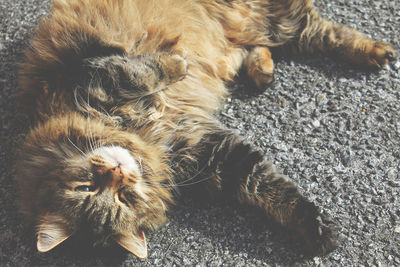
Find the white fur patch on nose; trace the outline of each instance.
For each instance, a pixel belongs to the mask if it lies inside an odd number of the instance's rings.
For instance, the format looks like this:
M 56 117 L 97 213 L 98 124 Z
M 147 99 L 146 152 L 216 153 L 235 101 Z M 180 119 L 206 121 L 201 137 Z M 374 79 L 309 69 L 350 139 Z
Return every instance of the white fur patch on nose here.
M 102 156 L 104 160 L 113 166 L 120 166 L 122 171 L 123 172 L 127 173 L 132 172 L 137 174 L 141 173 L 138 165 L 137 162 L 132 156 L 129 152 L 129 151 L 121 147 L 117 146 L 104 146 L 94 150 L 92 153 L 95 154 Z

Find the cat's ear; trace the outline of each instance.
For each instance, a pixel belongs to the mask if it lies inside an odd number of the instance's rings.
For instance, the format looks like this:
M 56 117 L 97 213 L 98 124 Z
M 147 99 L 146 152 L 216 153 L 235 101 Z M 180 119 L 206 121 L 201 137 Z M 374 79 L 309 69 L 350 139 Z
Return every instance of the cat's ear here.
M 37 248 L 39 252 L 45 252 L 49 251 L 61 243 L 69 237 L 71 233 L 68 229 L 66 222 L 60 216 L 52 214 L 46 214 L 41 217 L 39 224 L 37 228 Z
M 146 239 L 145 235 L 143 231 L 141 231 L 137 234 L 129 233 L 123 233 L 118 235 L 114 237 L 115 241 L 124 248 L 136 256 L 143 259 L 147 257 L 147 246 Z

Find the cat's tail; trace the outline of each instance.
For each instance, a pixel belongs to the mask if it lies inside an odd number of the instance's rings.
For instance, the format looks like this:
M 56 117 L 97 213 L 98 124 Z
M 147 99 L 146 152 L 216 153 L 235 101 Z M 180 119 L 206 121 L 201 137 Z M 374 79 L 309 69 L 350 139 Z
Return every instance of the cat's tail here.
M 315 9 L 311 9 L 307 14 L 305 27 L 303 28 L 298 37 L 297 42 L 295 45 L 299 52 L 313 52 L 317 51 L 322 52 L 327 52 L 336 56 L 339 56 L 350 63 L 366 67 L 382 67 L 388 63 L 389 61 L 394 59 L 395 53 L 394 49 L 389 45 L 370 39 L 358 31 L 342 25 L 336 24 L 320 17 L 320 16 Z

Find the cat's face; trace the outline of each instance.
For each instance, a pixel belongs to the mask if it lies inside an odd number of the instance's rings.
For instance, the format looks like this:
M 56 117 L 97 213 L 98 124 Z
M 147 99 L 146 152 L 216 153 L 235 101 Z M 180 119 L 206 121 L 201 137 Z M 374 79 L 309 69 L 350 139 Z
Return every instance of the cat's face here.
M 94 245 L 106 245 L 111 242 L 116 242 L 137 256 L 143 258 L 147 255 L 146 241 L 144 231 L 156 227 L 165 221 L 165 212 L 171 201 L 171 195 L 168 188 L 170 184 L 167 166 L 162 161 L 162 155 L 159 150 L 146 144 L 135 135 L 107 127 L 100 122 L 88 121 L 75 114 L 75 115 L 52 120 L 34 130 L 27 139 L 17 179 L 21 187 L 22 203 L 23 210 L 36 221 L 38 232 L 37 246 L 39 251 L 44 252 L 49 251 L 72 235 L 84 231 L 93 241 Z M 35 212 L 28 213 L 28 209 Z

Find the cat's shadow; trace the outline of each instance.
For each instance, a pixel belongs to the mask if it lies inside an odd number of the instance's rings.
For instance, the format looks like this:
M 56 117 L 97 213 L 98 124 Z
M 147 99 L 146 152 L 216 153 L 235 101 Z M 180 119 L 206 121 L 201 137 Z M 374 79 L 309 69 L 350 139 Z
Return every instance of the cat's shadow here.
M 253 262 L 258 261 L 273 265 L 277 264 L 282 265 L 292 265 L 310 258 L 311 257 L 306 255 L 302 249 L 303 245 L 298 235 L 293 232 L 279 226 L 276 222 L 264 215 L 259 209 L 242 205 L 238 205 L 233 202 L 219 200 L 205 203 L 199 205 L 197 199 L 187 198 L 179 202 L 177 209 L 171 216 L 171 222 L 167 227 L 178 230 L 177 237 L 173 238 L 178 242 L 171 242 L 169 251 L 164 252 L 164 257 L 168 257 L 168 254 L 174 256 L 184 249 L 188 247 L 196 249 L 198 254 L 211 255 L 202 259 L 202 262 L 196 262 L 196 264 L 203 263 L 210 266 L 214 258 L 221 258 L 222 261 L 226 260 L 227 266 L 230 265 L 229 261 L 233 260 L 235 254 L 244 259 L 248 259 Z M 171 229 L 161 229 L 162 233 L 166 231 L 168 236 Z M 172 253 L 175 249 L 179 250 Z M 228 255 L 225 259 L 224 255 Z
M 84 264 L 86 266 L 148 266 L 191 265 L 209 266 L 219 260 L 228 266 L 234 266 L 236 254 L 242 259 L 262 264 L 291 266 L 311 258 L 303 253 L 302 244 L 298 236 L 294 233 L 277 225 L 274 221 L 261 214 L 259 210 L 219 200 L 212 203 L 208 202 L 198 205 L 198 200 L 185 196 L 178 201 L 174 211 L 169 215 L 170 221 L 158 230 L 147 234 L 149 255 L 147 259 L 143 260 L 137 258 L 117 245 L 112 245 L 106 248 L 94 248 L 81 236 L 76 236 L 69 239 L 49 253 L 35 260 L 36 263 L 45 263 L 57 258 L 57 262 Z

